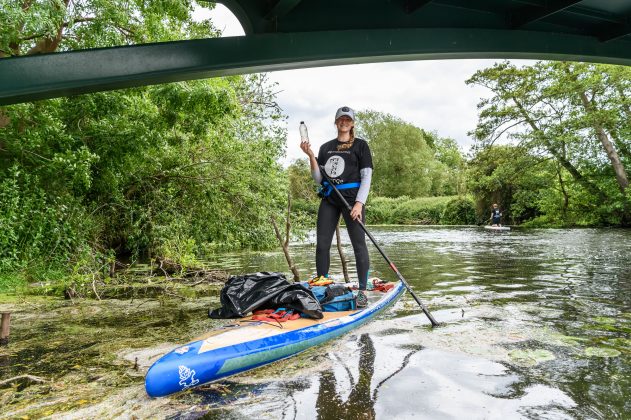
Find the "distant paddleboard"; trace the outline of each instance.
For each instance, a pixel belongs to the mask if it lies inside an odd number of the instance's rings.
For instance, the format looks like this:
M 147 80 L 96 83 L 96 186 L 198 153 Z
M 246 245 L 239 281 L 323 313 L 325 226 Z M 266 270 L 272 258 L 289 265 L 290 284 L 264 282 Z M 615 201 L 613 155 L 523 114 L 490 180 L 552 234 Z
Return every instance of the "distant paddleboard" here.
M 495 226 L 485 225 L 484 227 L 485 229 L 501 231 L 509 231 L 510 229 L 510 227 L 504 226 Z

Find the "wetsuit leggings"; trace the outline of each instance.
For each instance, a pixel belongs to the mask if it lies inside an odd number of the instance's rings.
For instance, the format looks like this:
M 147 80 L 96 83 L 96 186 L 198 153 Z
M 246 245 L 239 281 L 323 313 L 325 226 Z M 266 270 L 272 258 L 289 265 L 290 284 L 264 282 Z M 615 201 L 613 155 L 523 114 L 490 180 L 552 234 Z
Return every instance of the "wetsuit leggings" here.
M 360 290 L 366 290 L 369 268 L 369 257 L 365 238 L 365 234 L 358 223 L 351 219 L 349 211 L 341 206 L 333 202 L 333 200 L 325 198 L 321 200 L 318 213 L 317 224 L 316 267 L 318 276 L 328 276 L 330 264 L 330 250 L 334 234 L 341 214 L 344 218 L 349 236 L 353 247 Z M 362 209 L 362 220 L 364 220 L 366 210 Z

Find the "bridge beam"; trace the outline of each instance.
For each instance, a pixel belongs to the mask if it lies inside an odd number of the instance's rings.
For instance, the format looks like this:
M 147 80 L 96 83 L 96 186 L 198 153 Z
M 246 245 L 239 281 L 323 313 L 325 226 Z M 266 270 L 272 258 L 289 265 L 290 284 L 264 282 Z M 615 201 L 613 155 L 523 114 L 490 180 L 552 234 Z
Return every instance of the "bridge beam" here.
M 543 6 L 534 6 L 527 8 L 521 8 L 511 13 L 509 19 L 511 28 L 514 29 L 521 27 L 529 23 L 545 18 L 569 8 L 582 1 L 583 0 L 558 0 L 554 1 L 546 1 Z
M 370 30 L 315 32 L 288 34 L 281 33 L 172 42 L 6 58 L 0 60 L 0 105 L 100 91 L 210 77 L 301 68 L 361 63 L 428 59 L 493 58 L 547 59 L 589 61 L 631 65 L 631 49 L 625 40 L 614 40 L 604 43 L 594 37 L 513 30 L 439 29 L 398 29 L 394 30 Z

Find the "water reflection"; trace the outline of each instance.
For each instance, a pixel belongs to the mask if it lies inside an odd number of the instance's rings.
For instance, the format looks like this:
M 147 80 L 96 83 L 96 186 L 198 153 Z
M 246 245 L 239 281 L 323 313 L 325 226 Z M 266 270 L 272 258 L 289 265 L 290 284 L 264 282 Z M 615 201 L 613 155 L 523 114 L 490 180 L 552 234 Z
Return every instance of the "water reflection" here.
M 371 383 L 374 372 L 375 350 L 369 334 L 362 334 L 360 339 L 359 377 L 356 383 L 349 370 L 348 375 L 350 382 L 350 395 L 344 400 L 336 390 L 336 376 L 334 370 L 325 370 L 320 375 L 320 383 L 318 396 L 316 402 L 316 410 L 319 418 L 323 419 L 344 418 L 353 418 L 374 419 L 375 415 L 373 394 L 371 392 Z
M 414 348 L 405 355 L 399 368 L 375 384 L 373 380 L 376 351 L 373 340 L 369 334 L 365 333 L 360 336 L 358 343 L 359 347 L 358 376 L 356 382 L 350 369 L 343 360 L 337 360 L 344 369 L 343 374 L 349 379 L 338 385 L 338 377 L 341 373 L 339 369 L 324 370 L 320 375 L 318 395 L 316 401 L 316 411 L 319 419 L 355 418 L 370 419 L 376 418 L 375 404 L 381 387 L 406 368 L 412 355 L 420 351 L 423 347 Z

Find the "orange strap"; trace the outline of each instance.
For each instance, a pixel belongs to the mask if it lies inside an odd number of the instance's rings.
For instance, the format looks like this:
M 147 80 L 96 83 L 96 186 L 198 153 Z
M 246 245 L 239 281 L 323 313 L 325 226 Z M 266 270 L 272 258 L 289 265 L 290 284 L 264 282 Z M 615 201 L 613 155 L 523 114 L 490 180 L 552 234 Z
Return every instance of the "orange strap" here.
M 291 311 L 275 311 L 271 309 L 266 310 L 255 311 L 252 320 L 256 320 L 268 322 L 284 322 L 299 319 L 300 317 L 300 313 Z
M 394 288 L 394 284 L 392 283 L 388 283 L 386 284 L 379 284 L 375 286 L 373 290 L 382 292 L 386 292 Z

